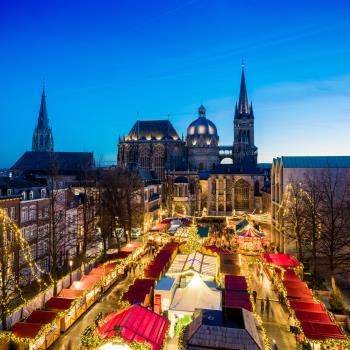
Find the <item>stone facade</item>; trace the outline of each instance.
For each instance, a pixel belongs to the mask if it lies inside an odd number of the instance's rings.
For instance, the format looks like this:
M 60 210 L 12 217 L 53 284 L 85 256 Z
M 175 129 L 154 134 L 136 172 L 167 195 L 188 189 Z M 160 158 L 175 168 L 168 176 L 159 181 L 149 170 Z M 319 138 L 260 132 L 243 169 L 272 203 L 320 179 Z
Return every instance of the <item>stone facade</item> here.
M 163 185 L 163 204 L 169 215 L 184 214 L 200 216 L 205 211 L 207 215 L 223 216 L 230 215 L 235 211 L 256 211 L 261 212 L 269 210 L 263 198 L 263 192 L 268 194 L 269 174 L 265 165 L 260 167 L 257 163 L 257 148 L 254 144 L 254 117 L 252 105 L 248 103 L 247 91 L 245 82 L 244 69 L 242 73 L 239 100 L 235 107 L 234 122 L 234 141 L 233 146 L 219 146 L 219 137 L 215 124 L 206 117 L 206 109 L 201 105 L 198 110 L 198 117 L 188 125 L 185 142 L 180 138 L 170 122 L 166 120 L 152 121 L 137 121 L 132 128 L 128 135 L 119 139 L 118 152 L 118 163 L 125 166 L 131 163 L 142 169 L 155 172 Z M 232 158 L 232 164 L 220 164 L 220 147 L 228 151 L 227 155 Z

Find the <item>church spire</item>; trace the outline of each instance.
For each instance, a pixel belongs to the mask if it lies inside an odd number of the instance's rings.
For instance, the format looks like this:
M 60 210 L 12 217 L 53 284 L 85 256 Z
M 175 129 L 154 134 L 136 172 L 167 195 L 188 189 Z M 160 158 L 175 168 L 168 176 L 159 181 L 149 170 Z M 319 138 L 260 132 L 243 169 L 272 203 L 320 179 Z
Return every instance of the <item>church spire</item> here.
M 53 140 L 52 131 L 49 125 L 49 121 L 48 116 L 46 103 L 45 84 L 44 82 L 40 107 L 37 125 L 34 130 L 32 144 L 32 151 L 47 152 L 53 152 L 54 149 L 53 144 Z
M 49 123 L 47 110 L 46 103 L 45 84 L 44 82 L 42 94 L 40 107 L 38 119 L 38 127 L 41 128 L 47 128 L 49 127 Z
M 244 64 L 242 64 L 242 72 L 241 79 L 240 92 L 238 106 L 239 113 L 244 114 L 242 113 L 247 113 L 249 112 L 249 108 L 247 92 L 245 80 L 244 69 Z

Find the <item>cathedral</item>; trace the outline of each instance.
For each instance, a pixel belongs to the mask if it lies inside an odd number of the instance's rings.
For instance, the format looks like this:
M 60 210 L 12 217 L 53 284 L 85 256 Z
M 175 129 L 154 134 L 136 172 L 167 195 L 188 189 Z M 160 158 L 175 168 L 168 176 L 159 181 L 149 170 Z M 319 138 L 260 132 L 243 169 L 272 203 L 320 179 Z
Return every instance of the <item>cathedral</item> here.
M 233 115 L 233 145 L 220 145 L 218 131 L 214 123 L 208 119 L 205 107 L 201 105 L 198 110 L 198 117 L 188 125 L 186 138 L 180 138 L 177 132 L 169 120 L 160 120 L 136 121 L 129 133 L 125 136 L 119 138 L 118 149 L 118 164 L 123 165 L 133 164 L 140 168 L 153 172 L 160 180 L 163 186 L 163 203 L 167 210 L 169 215 L 184 214 L 198 216 L 204 215 L 219 216 L 231 215 L 237 211 L 264 211 L 263 194 L 268 191 L 269 183 L 269 166 L 257 163 L 258 149 L 254 143 L 254 116 L 252 102 L 249 103 L 245 79 L 244 66 L 242 71 L 239 96 Z

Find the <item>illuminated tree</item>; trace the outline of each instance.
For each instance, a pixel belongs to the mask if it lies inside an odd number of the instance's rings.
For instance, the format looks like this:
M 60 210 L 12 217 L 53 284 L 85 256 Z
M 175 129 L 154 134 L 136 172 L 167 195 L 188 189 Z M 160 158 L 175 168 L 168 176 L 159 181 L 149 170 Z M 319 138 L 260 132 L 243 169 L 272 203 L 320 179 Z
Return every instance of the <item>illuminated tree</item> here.
M 184 254 L 190 254 L 200 250 L 201 247 L 200 238 L 197 232 L 198 232 L 196 225 L 191 225 L 189 229 L 188 230 L 188 236 L 187 241 L 184 246 L 183 249 Z
M 31 255 L 30 246 L 23 236 L 21 232 L 14 222 L 8 217 L 2 209 L 0 209 L 0 313 L 2 325 L 2 329 L 6 329 L 6 318 L 11 314 L 11 310 L 21 302 L 25 301 L 21 287 L 21 285 L 28 277 L 32 280 L 36 279 L 37 282 L 41 282 L 41 278 L 37 276 L 42 272 L 34 262 Z

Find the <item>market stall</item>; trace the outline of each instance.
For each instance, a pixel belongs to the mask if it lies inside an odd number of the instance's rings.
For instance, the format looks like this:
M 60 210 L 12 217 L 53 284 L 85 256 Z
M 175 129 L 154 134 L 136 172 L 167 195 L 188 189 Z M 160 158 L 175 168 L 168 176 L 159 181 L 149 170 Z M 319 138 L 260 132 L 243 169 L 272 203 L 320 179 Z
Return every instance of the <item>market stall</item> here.
M 241 257 L 239 253 L 234 253 L 230 254 L 220 254 L 219 256 L 220 264 L 219 271 L 222 275 L 226 276 L 227 275 L 240 275 L 241 271 Z
M 19 322 L 13 325 L 12 332 L 16 338 L 14 342 L 15 349 L 22 350 L 43 350 L 48 348 L 60 335 L 60 331 L 59 318 L 56 312 L 39 310 L 37 310 L 32 312 L 30 316 L 23 322 Z
M 86 305 L 88 309 L 93 303 L 94 303 L 101 292 L 101 287 L 97 285 L 97 282 L 101 279 L 99 279 L 83 276 L 81 280 L 73 282 L 69 289 L 82 291 L 86 292 L 85 299 Z
M 188 285 L 184 288 L 179 288 L 176 290 L 168 312 L 168 317 L 171 324 L 170 329 L 170 336 L 174 336 L 174 329 L 177 319 L 184 317 L 186 315 L 192 315 L 195 309 L 200 309 L 221 310 L 221 292 L 217 290 L 215 291 L 209 288 L 204 282 L 198 273 L 195 273 Z
M 207 280 L 212 280 L 216 279 L 218 272 L 218 261 L 217 257 L 212 256 L 203 254 L 199 252 L 196 252 L 188 255 L 182 254 L 178 254 L 175 258 L 168 271 L 167 270 L 167 275 L 171 277 L 177 277 L 191 273 L 197 273 L 203 278 Z
M 160 350 L 162 347 L 165 335 L 168 327 L 169 321 L 156 313 L 146 308 L 139 305 L 134 305 L 125 310 L 116 312 L 109 315 L 103 320 L 101 325 L 95 329 L 95 334 L 102 340 L 106 342 L 117 337 L 125 340 L 126 344 L 136 342 L 146 343 L 150 345 L 153 350 Z
M 159 313 L 160 313 L 169 309 L 172 300 L 175 292 L 176 286 L 176 282 L 175 278 L 168 277 L 164 277 L 159 280 L 159 281 L 156 286 L 154 292 L 154 310 Z M 158 307 L 158 310 L 155 309 Z

